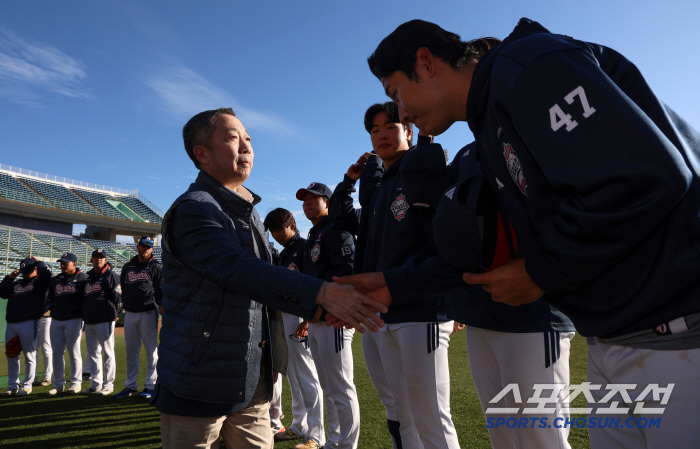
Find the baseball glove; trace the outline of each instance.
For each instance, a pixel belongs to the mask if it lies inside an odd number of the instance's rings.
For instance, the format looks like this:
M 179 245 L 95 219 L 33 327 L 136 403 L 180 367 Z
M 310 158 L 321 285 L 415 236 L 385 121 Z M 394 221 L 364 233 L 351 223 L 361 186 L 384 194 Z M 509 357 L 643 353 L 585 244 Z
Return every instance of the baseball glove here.
M 9 358 L 14 358 L 19 356 L 21 352 L 20 340 L 18 336 L 15 337 L 6 342 L 5 345 L 6 356 Z

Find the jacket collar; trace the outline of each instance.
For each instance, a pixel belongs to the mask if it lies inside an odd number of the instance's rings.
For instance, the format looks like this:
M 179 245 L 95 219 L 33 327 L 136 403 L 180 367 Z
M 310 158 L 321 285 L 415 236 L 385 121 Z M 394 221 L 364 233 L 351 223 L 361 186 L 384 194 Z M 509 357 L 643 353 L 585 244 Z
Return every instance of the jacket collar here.
M 407 151 L 404 152 L 389 168 L 384 170 L 384 172 L 382 176 L 383 180 L 385 178 L 391 177 L 398 173 L 403 158 L 407 152 L 412 150 L 412 149 L 416 147 L 412 147 Z
M 285 249 L 291 247 L 296 241 L 300 239 L 300 235 L 298 229 L 295 234 L 284 247 Z
M 310 235 L 312 235 L 319 229 L 332 221 L 330 215 L 326 215 L 315 225 L 311 228 L 310 233 Z
M 491 81 L 491 72 L 499 53 L 505 49 L 507 45 L 519 39 L 534 34 L 550 32 L 537 22 L 526 18 L 521 18 L 511 34 L 500 44 L 487 51 L 481 58 L 477 64 L 473 74 L 471 84 L 468 95 L 467 107 L 467 121 L 471 130 L 475 135 L 479 134 L 490 95 Z
M 209 174 L 203 171 L 200 171 L 195 183 L 202 187 L 214 196 L 219 201 L 228 208 L 240 215 L 249 215 L 248 207 L 250 208 L 251 203 L 244 199 L 241 195 L 234 191 L 223 186 Z M 258 195 L 246 188 L 250 192 L 253 197 L 252 206 L 257 204 L 262 200 Z

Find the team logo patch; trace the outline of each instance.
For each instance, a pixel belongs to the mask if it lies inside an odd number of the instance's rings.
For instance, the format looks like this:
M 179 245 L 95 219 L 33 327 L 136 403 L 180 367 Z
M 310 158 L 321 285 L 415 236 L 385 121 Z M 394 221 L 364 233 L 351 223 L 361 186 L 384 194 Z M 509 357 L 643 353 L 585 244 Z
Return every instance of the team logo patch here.
M 320 243 L 316 243 L 310 253 L 312 261 L 316 263 L 320 255 Z
M 316 184 L 312 182 L 307 188 L 307 190 L 312 189 L 315 185 Z
M 148 272 L 146 271 L 142 271 L 144 272 L 129 272 L 127 275 L 127 283 L 131 283 L 139 281 L 145 281 L 150 280 L 150 277 Z
M 288 269 L 299 272 L 299 270 L 296 264 L 295 263 L 291 263 L 290 265 L 289 263 Z
M 69 253 L 63 253 L 61 257 L 62 258 L 66 258 L 68 254 Z
M 397 220 L 400 221 L 405 217 L 405 214 L 409 207 L 408 203 L 405 199 L 405 195 L 401 194 L 396 199 L 391 205 L 391 210 Z
M 85 289 L 85 295 L 90 294 L 101 290 L 102 288 L 101 283 L 98 283 L 94 284 L 86 284 Z
M 117 285 L 115 289 L 115 291 L 117 294 L 121 294 L 122 292 L 122 290 L 121 285 Z
M 13 290 L 15 294 L 19 294 L 29 292 L 33 290 L 34 289 L 34 285 L 33 283 L 27 284 L 27 285 L 23 287 L 19 283 L 15 285 Z
M 522 166 L 518 158 L 511 145 L 505 142 L 503 144 L 503 154 L 511 177 L 522 193 L 527 196 L 527 183 L 525 179 Z
M 60 295 L 64 293 L 75 293 L 76 289 L 74 285 L 65 285 L 57 284 L 55 288 L 55 293 L 56 295 Z

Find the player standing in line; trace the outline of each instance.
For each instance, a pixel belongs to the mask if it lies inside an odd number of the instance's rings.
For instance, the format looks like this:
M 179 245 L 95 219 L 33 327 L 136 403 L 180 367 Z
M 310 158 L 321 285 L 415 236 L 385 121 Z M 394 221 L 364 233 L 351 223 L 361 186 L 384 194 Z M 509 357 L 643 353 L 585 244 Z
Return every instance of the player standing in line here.
M 52 383 L 53 373 L 53 366 L 52 362 L 53 358 L 52 353 L 52 346 L 50 338 L 50 329 L 52 321 L 51 310 L 47 310 L 41 318 L 37 341 L 37 357 L 35 367 L 35 379 L 32 385 L 35 386 L 47 386 Z M 40 350 L 44 360 L 44 371 L 42 380 L 38 378 L 39 354 Z
M 126 312 L 124 318 L 124 330 L 127 358 L 127 374 L 124 390 L 114 396 L 117 400 L 138 394 L 138 380 L 141 344 L 143 340 L 147 358 L 147 371 L 143 390 L 138 396 L 142 398 L 150 398 L 157 379 L 156 365 L 158 357 L 157 353 L 159 310 L 162 304 L 162 279 L 161 275 L 162 265 L 153 255 L 154 239 L 148 236 L 142 236 L 137 244 L 137 255 L 124 265 L 121 271 L 120 281 L 123 291 L 122 295 L 123 305 Z
M 88 278 L 85 284 L 83 307 L 83 318 L 85 322 L 86 346 L 92 375 L 91 386 L 80 393 L 106 395 L 113 393 L 113 384 L 116 373 L 116 365 L 114 351 L 114 327 L 117 316 L 122 308 L 122 290 L 118 275 L 109 269 L 103 248 L 93 251 L 91 260 L 93 267 L 87 274 Z M 105 358 L 103 379 L 102 356 L 103 350 Z
M 8 373 L 8 388 L 3 394 L 4 396 L 19 395 L 26 395 L 31 393 L 36 369 L 36 349 L 40 318 L 47 311 L 46 294 L 51 278 L 51 269 L 43 262 L 39 262 L 35 257 L 21 260 L 19 269 L 5 276 L 0 285 L 0 297 L 8 300 L 6 311 L 7 326 L 5 336 L 6 354 L 14 346 L 15 356 L 7 355 Z M 23 385 L 19 384 L 20 362 L 20 348 L 25 356 L 25 377 Z M 21 272 L 22 279 L 16 280 Z M 19 340 L 19 348 L 17 348 L 17 340 Z
M 85 283 L 89 278 L 76 267 L 77 257 L 71 253 L 64 253 L 58 261 L 62 272 L 52 279 L 48 292 L 48 299 L 52 317 L 50 335 L 53 352 L 53 366 L 54 378 L 53 387 L 47 394 L 52 395 L 65 391 L 69 394 L 75 394 L 81 391 L 81 383 L 82 361 L 81 352 L 82 314 Z M 70 365 L 70 386 L 65 390 L 65 371 L 64 348 L 68 350 Z
M 282 313 L 285 333 L 292 341 L 288 343 L 289 357 L 289 362 L 287 370 L 287 377 L 290 387 L 293 418 L 292 424 L 289 429 L 275 434 L 275 440 L 279 441 L 297 439 L 302 437 L 313 440 L 320 447 L 325 444 L 325 436 L 323 418 L 323 394 L 308 342 L 308 337 L 300 339 L 295 336 L 296 330 L 303 319 L 294 315 Z M 292 213 L 285 209 L 278 208 L 268 213 L 264 221 L 264 226 L 269 230 L 272 237 L 284 248 L 279 256 L 278 265 L 300 273 L 306 240 L 300 236 Z
M 351 344 L 355 329 L 336 329 L 326 326 L 324 314 L 318 313 L 311 322 L 305 321 L 298 325 L 296 335 L 301 338 L 307 336 L 325 399 L 328 418 L 328 443 L 324 446 L 330 449 L 353 449 L 357 447 L 360 424 L 360 412 L 354 380 L 354 370 Z M 305 274 L 330 282 L 334 276 L 351 275 L 354 255 L 354 238 L 349 232 L 338 230 L 328 214 L 328 203 L 332 192 L 325 184 L 313 182 L 305 189 L 299 189 L 296 194 L 296 198 L 302 201 L 305 215 L 314 224 L 309 232 L 304 251 L 301 270 Z M 321 443 L 308 436 L 303 442 L 297 445 L 295 449 L 312 449 L 320 447 Z
M 387 102 L 370 106 L 365 114 L 364 125 L 371 138 L 374 153 L 365 153 L 356 164 L 351 166 L 333 194 L 334 211 L 340 208 L 343 214 L 355 215 L 351 193 L 355 192 L 354 184 L 360 179 L 359 201 L 363 211 L 359 225 L 354 273 L 375 272 L 401 266 L 409 257 L 427 257 L 433 255 L 432 236 L 432 216 L 444 186 L 421 185 L 421 177 L 404 174 L 402 170 L 420 166 L 424 178 L 439 177 L 445 173 L 445 157 L 442 148 L 425 137 L 425 144 L 412 149 L 412 123 L 401 124 L 396 102 Z M 395 448 L 458 448 L 459 444 L 450 412 L 450 389 L 448 351 L 450 335 L 453 331 L 453 322 L 446 319 L 444 297 L 436 296 L 426 300 L 416 300 L 389 307 L 388 313 L 380 315 L 387 325 L 376 334 L 363 337 L 363 349 L 368 370 L 380 398 L 385 406 L 388 426 Z M 414 158 L 410 165 L 405 164 L 410 155 Z
M 591 448 L 684 446 L 700 437 L 700 427 L 694 425 L 692 412 L 700 399 L 697 377 L 700 354 L 700 250 L 700 171 L 696 162 L 700 156 L 700 135 L 658 99 L 632 63 L 609 48 L 554 34 L 529 19 L 521 19 L 511 35 L 476 62 L 474 48 L 433 23 L 416 20 L 403 24 L 382 42 L 369 60 L 370 69 L 379 78 L 387 94 L 406 109 L 406 117 L 427 133 L 439 135 L 457 121 L 467 121 L 474 133 L 483 168 L 515 230 L 520 248 L 517 258 L 485 274 L 464 274 L 465 282 L 483 286 L 493 300 L 514 306 L 531 303 L 542 297 L 572 319 L 578 331 L 589 338 L 588 382 L 604 386 L 589 393 L 596 404 L 608 393 L 607 384 L 635 385 L 626 392 L 639 402 L 628 411 L 662 405 L 664 422 L 655 428 L 588 427 Z M 406 290 L 417 296 L 424 280 L 411 277 L 426 269 L 425 262 L 351 281 L 363 290 L 397 297 Z M 649 390 L 650 382 L 662 388 L 674 383 L 672 393 Z

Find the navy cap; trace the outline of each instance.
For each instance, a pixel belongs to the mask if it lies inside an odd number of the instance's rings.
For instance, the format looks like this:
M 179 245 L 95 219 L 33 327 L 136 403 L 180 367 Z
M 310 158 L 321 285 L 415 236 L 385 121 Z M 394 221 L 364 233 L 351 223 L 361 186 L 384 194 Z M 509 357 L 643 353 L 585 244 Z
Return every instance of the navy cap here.
M 439 203 L 433 222 L 435 243 L 440 256 L 450 264 L 475 273 L 487 271 L 503 265 L 517 253 L 517 238 L 512 227 L 499 211 L 495 192 L 491 184 L 485 177 L 479 175 L 461 181 L 446 190 Z
M 22 274 L 29 274 L 34 271 L 35 268 L 37 268 L 36 262 L 34 259 L 30 258 L 26 258 L 26 259 L 21 260 L 19 269 Z
M 105 257 L 106 259 L 106 254 L 104 250 L 104 249 L 99 248 L 101 249 L 98 249 L 94 250 L 91 257 L 93 258 L 96 257 Z
M 402 182 L 402 190 L 408 202 L 413 205 L 433 208 L 437 206 L 446 187 L 447 172 L 444 152 L 439 144 L 417 146 L 403 156 L 399 170 Z
M 138 245 L 140 245 L 153 248 L 154 244 L 154 239 L 148 236 L 142 236 L 138 242 Z
M 58 259 L 57 262 L 77 262 L 77 256 L 71 253 L 67 252 L 61 255 L 61 258 Z
M 308 192 L 321 196 L 323 196 L 329 199 L 332 195 L 332 191 L 325 184 L 314 182 L 312 182 L 307 188 L 303 188 L 298 190 L 296 194 L 296 198 L 302 202 L 307 191 Z

